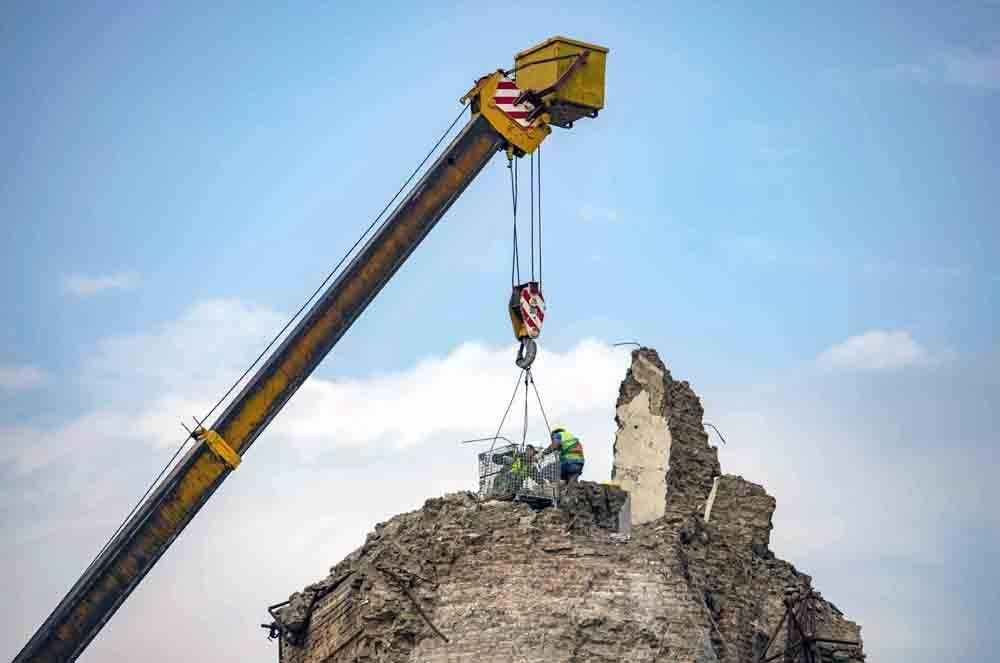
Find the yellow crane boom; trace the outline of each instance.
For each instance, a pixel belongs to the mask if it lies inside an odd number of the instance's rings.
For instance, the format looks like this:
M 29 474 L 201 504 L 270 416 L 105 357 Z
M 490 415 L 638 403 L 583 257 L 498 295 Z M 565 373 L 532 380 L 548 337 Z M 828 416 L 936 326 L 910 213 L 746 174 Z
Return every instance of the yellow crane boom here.
M 605 48 L 556 36 L 517 56 L 514 70 L 496 72 L 481 78 L 463 98 L 471 103 L 470 120 L 346 268 L 339 275 L 209 429 L 196 430 L 197 442 L 142 504 L 80 578 L 15 658 L 13 663 L 61 663 L 75 660 L 244 456 L 251 445 L 497 151 L 506 151 L 511 159 L 534 151 L 550 132 L 549 124 L 568 127 L 579 117 L 594 117 L 603 105 Z M 516 74 L 516 88 L 510 85 L 509 74 Z

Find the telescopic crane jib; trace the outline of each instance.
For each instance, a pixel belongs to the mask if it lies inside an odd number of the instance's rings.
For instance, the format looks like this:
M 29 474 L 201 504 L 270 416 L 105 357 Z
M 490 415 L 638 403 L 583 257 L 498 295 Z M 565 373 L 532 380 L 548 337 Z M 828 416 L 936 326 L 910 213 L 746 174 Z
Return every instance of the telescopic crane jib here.
M 20 652 L 13 663 L 62 663 L 76 659 L 240 461 L 252 444 L 453 203 L 499 150 L 512 160 L 535 152 L 554 126 L 569 128 L 581 117 L 595 117 L 603 107 L 606 48 L 556 36 L 517 55 L 514 68 L 485 75 L 461 98 L 472 110 L 468 122 L 321 295 L 213 424 L 191 431 L 195 443 L 160 482 L 154 486 Z M 528 313 L 541 302 L 539 290 L 536 300 L 527 302 Z M 525 326 L 534 321 L 529 317 L 520 319 Z

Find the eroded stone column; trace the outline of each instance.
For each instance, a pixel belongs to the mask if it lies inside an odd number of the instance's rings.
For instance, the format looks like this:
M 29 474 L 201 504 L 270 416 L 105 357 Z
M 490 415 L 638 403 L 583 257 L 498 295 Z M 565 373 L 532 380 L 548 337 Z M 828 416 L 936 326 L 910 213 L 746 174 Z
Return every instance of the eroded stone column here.
M 674 380 L 654 349 L 640 348 L 632 353 L 632 363 L 621 385 L 616 410 L 617 433 L 615 443 L 612 479 L 631 493 L 632 524 L 642 524 L 666 515 L 681 516 L 703 513 L 715 478 L 720 472 L 716 449 L 709 445 L 702 423 L 703 410 L 699 399 L 687 382 Z
M 631 494 L 631 524 L 640 524 L 662 517 L 665 509 L 666 479 L 671 441 L 671 437 L 664 411 L 663 387 L 664 383 L 664 371 L 641 353 L 635 353 L 632 365 L 621 387 L 616 412 L 618 428 L 614 449 L 612 479 Z

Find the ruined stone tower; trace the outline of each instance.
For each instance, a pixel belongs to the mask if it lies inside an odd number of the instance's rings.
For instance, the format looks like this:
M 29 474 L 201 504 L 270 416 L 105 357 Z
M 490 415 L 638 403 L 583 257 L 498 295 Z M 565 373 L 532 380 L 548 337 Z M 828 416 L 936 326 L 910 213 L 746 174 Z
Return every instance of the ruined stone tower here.
M 675 381 L 653 349 L 635 350 L 616 405 L 617 430 L 612 486 L 584 482 L 562 493 L 559 507 L 535 511 L 521 503 L 479 500 L 468 492 L 428 500 L 423 508 L 377 525 L 362 546 L 334 567 L 327 578 L 299 592 L 273 610 L 281 663 L 438 663 L 468 661 L 479 663 L 644 662 L 751 663 L 764 654 L 789 663 L 800 654 L 780 655 L 788 643 L 802 653 L 801 634 L 780 626 L 791 596 L 808 597 L 810 635 L 841 643 L 807 643 L 815 661 L 861 661 L 860 628 L 812 590 L 810 578 L 774 556 L 768 547 L 775 501 L 761 487 L 736 476 L 721 475 L 717 455 L 703 430 L 701 402 L 687 383 Z M 622 533 L 620 510 L 630 502 L 632 527 L 629 534 Z

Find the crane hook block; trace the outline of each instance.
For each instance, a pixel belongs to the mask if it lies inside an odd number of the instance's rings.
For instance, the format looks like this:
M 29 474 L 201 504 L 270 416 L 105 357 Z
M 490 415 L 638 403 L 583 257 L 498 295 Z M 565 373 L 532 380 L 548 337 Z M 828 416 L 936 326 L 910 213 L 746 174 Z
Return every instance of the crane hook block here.
M 203 428 L 199 428 L 195 433 L 195 437 L 206 444 L 216 457 L 232 469 L 236 469 L 241 462 L 241 457 L 218 433 L 213 430 L 207 430 Z
M 533 339 L 539 337 L 545 314 L 545 302 L 538 282 L 533 281 L 514 286 L 509 303 L 509 312 L 515 336 L 518 339 L 529 338 Z
M 515 364 L 520 368 L 524 370 L 529 370 L 534 362 L 537 352 L 537 346 L 534 340 L 530 338 L 522 338 Z

